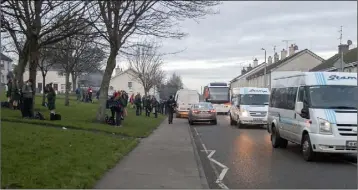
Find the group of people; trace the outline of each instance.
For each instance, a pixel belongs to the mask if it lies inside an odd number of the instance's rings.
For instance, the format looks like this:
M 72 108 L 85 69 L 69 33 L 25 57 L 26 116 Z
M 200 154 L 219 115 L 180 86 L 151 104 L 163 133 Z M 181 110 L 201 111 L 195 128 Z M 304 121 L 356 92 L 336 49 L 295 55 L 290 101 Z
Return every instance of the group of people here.
M 107 109 L 108 107 L 111 111 L 111 116 L 110 123 L 118 127 L 121 127 L 121 123 L 124 118 L 127 114 L 127 110 L 126 110 L 128 103 L 129 96 L 128 95 L 126 92 L 122 90 L 123 91 L 115 91 L 111 97 L 107 102 Z
M 35 93 L 33 90 L 33 80 L 31 79 L 27 80 L 21 88 L 20 89 L 19 84 L 15 77 L 8 76 L 8 81 L 6 85 L 6 95 L 9 108 L 21 110 L 22 117 L 25 118 L 34 118 L 33 101 L 33 100 Z M 55 111 L 55 107 L 56 93 L 52 85 L 52 83 L 49 84 L 45 86 L 45 91 L 47 98 L 47 107 L 50 111 L 50 118 L 53 118 L 55 114 L 56 115 Z
M 140 93 L 136 93 L 138 94 L 134 97 L 134 104 L 136 108 L 136 114 L 137 116 L 141 115 L 143 110 L 145 111 L 145 115 L 150 118 L 150 113 L 153 112 L 156 119 L 158 117 L 158 113 L 165 114 L 165 115 L 169 114 L 169 124 L 172 124 L 173 116 L 176 107 L 176 103 L 173 98 L 173 96 L 170 96 L 168 100 L 164 100 L 158 101 L 154 96 L 148 95 L 141 96 Z
M 93 91 L 91 86 L 87 88 L 88 89 L 78 87 L 75 92 L 77 97 L 77 101 L 88 102 L 93 103 Z M 97 99 L 99 99 L 99 91 L 97 91 L 96 96 Z

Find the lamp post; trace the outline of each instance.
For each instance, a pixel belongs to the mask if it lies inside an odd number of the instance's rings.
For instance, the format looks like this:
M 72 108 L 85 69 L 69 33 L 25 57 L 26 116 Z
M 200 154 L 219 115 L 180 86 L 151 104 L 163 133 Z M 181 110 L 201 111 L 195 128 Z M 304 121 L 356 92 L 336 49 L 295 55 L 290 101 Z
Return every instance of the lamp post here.
M 267 85 L 267 70 L 265 69 L 267 69 L 266 54 L 266 49 L 264 48 L 262 48 L 260 49 L 264 51 L 264 60 L 265 58 L 264 65 L 265 63 L 264 70 L 264 87 L 268 86 Z

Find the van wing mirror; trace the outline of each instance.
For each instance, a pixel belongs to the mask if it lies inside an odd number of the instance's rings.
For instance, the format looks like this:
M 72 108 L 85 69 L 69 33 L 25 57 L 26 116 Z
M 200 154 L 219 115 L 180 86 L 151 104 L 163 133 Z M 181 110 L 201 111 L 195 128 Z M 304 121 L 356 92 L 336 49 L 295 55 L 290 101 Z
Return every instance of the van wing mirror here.
M 295 112 L 300 115 L 302 114 L 303 104 L 303 102 L 296 102 L 295 108 Z

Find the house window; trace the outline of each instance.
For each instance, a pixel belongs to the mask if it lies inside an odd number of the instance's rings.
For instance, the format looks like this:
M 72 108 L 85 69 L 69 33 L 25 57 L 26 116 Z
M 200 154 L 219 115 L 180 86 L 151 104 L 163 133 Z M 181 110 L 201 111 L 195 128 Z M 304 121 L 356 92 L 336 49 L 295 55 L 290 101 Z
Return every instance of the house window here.
M 132 87 L 132 82 L 128 82 L 128 88 L 131 89 Z

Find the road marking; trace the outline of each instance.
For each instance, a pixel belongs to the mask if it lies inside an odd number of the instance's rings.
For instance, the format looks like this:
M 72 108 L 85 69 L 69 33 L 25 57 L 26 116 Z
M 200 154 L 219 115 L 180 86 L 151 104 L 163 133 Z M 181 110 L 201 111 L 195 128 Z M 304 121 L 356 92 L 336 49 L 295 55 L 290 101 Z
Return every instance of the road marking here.
M 357 163 L 350 162 L 345 160 L 341 160 L 341 161 L 352 165 L 357 166 Z
M 222 168 L 222 170 L 220 174 L 218 176 L 218 172 L 217 172 L 215 167 L 211 164 L 210 164 L 212 168 L 213 169 L 216 176 L 217 176 L 217 180 L 214 182 L 220 187 L 223 189 L 229 189 L 222 181 L 226 174 L 229 168 L 216 160 L 212 158 L 211 157 L 215 154 L 216 150 L 208 150 L 200 137 L 199 135 L 199 140 L 203 148 L 202 153 L 203 151 L 207 154 L 207 157 L 211 162 L 216 164 Z M 193 129 L 197 132 L 195 128 Z M 209 155 L 208 152 L 209 152 L 210 152 Z
M 195 127 L 194 129 L 195 131 L 197 136 L 199 136 L 199 134 L 197 130 L 196 129 Z

